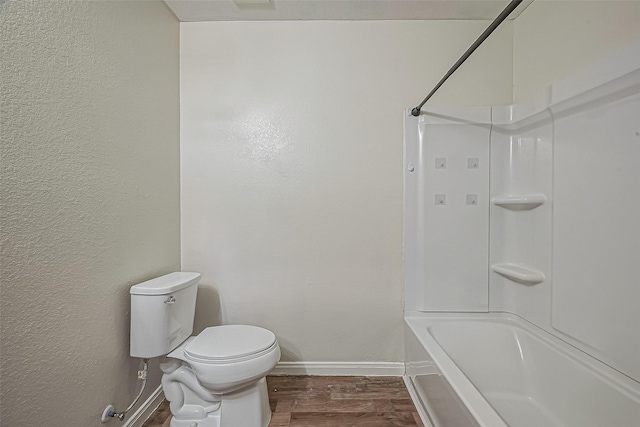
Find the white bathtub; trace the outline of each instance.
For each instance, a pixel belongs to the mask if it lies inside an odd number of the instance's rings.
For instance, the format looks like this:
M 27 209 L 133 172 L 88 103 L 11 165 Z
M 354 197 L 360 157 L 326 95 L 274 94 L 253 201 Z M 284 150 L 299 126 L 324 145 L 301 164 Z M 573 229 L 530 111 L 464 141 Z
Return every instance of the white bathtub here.
M 439 314 L 407 313 L 405 320 L 407 363 L 407 384 L 426 422 L 438 427 L 482 426 L 487 427 L 640 427 L 640 384 L 538 328 L 515 316 L 504 314 Z

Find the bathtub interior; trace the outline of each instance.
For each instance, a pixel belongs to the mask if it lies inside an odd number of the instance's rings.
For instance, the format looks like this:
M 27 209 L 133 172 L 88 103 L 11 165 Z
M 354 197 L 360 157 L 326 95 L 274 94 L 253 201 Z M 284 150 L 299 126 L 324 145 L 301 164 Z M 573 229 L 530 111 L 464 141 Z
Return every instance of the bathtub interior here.
M 513 315 L 491 313 L 470 317 L 469 313 L 453 314 L 434 314 L 414 313 L 406 318 L 407 372 L 411 385 L 417 392 L 419 401 L 442 400 L 440 396 L 425 386 L 439 381 L 452 384 L 440 388 L 455 390 L 460 399 L 451 396 L 447 404 L 454 410 L 463 402 L 482 426 L 507 425 L 511 427 L 569 426 L 592 427 L 633 427 L 640 418 L 640 384 L 543 330 Z M 428 415 L 433 426 L 473 426 L 473 423 L 443 421 L 441 416 Z M 478 394 L 486 401 L 493 411 L 489 411 L 479 402 Z M 433 412 L 432 404 L 426 403 L 425 414 Z M 503 424 L 494 419 L 499 416 Z

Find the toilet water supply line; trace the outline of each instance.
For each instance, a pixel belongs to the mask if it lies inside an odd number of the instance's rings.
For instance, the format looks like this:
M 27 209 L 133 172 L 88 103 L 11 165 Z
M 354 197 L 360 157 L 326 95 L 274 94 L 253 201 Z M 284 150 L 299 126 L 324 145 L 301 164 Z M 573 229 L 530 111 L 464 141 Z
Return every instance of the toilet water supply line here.
M 117 418 L 121 421 L 123 421 L 126 414 L 133 408 L 140 398 L 145 388 L 147 380 L 148 364 L 148 359 L 142 359 L 144 364 L 142 370 L 138 370 L 137 378 L 143 380 L 142 386 L 138 394 L 135 398 L 133 402 L 123 412 L 119 413 L 114 410 L 108 412 L 108 416 L 113 418 Z

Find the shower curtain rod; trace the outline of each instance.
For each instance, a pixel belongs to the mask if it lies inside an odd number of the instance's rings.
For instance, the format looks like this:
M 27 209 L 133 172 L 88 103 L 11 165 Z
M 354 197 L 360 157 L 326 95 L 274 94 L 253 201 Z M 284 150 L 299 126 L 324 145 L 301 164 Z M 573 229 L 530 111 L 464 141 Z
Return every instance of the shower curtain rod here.
M 509 4 L 500 14 L 480 36 L 467 50 L 449 70 L 446 74 L 436 85 L 421 103 L 416 107 L 412 109 L 411 114 L 417 117 L 420 113 L 423 106 L 435 93 L 442 85 L 465 61 L 514 10 L 523 0 L 512 0 Z

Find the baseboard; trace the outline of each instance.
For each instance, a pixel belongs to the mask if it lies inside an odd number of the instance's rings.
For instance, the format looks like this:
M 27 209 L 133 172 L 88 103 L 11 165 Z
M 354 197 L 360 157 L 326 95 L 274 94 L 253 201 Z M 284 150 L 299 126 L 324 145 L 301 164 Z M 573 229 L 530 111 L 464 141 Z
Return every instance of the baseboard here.
M 164 399 L 164 395 L 162 391 L 162 386 L 160 385 L 149 397 L 146 401 L 144 401 L 138 409 L 125 420 L 123 427 L 141 427 L 144 423 L 157 408 Z
M 326 376 L 400 376 L 404 375 L 404 362 L 279 362 L 269 375 L 303 375 Z

